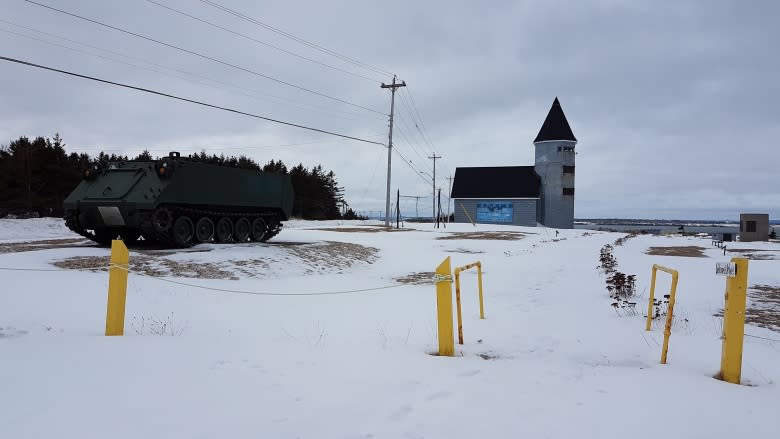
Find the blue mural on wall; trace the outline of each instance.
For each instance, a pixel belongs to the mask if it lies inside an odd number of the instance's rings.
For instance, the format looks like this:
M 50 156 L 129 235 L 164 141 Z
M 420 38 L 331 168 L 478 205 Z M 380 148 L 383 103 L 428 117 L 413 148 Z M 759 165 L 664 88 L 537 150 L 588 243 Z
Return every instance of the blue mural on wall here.
M 477 214 L 477 222 L 506 223 L 513 223 L 513 203 L 509 201 L 484 201 L 477 203 L 476 216 Z

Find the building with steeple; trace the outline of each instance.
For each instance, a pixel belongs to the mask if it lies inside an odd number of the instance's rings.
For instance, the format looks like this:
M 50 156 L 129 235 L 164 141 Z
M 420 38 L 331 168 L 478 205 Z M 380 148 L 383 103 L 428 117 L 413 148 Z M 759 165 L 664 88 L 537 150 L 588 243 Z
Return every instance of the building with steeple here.
M 461 167 L 456 169 L 451 195 L 455 208 L 455 222 L 489 223 L 528 226 L 541 225 L 554 228 L 573 228 L 574 216 L 575 150 L 577 140 L 572 131 L 557 97 L 556 97 L 534 141 L 535 151 L 535 166 Z

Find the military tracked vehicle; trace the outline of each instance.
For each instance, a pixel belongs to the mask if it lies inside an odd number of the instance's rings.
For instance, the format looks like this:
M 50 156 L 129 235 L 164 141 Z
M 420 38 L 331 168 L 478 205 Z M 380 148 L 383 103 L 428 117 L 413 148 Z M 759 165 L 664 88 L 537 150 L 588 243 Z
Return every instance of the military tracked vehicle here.
M 176 152 L 171 152 L 167 158 L 150 161 L 120 161 L 96 165 L 84 171 L 82 181 L 64 201 L 65 221 L 69 229 L 105 246 L 118 237 L 131 243 L 142 237 L 146 241 L 155 241 L 164 246 L 185 247 L 204 242 L 229 243 L 255 241 L 264 242 L 280 232 L 283 221 L 289 219 L 293 204 L 293 187 L 289 176 L 205 163 L 182 157 Z

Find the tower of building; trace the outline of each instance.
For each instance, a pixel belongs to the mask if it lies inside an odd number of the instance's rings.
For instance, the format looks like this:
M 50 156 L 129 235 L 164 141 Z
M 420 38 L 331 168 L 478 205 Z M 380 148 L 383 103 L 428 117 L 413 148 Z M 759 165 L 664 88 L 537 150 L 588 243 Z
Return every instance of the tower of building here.
M 537 221 L 545 226 L 555 228 L 573 228 L 574 217 L 575 147 L 577 141 L 565 116 L 557 96 L 534 142 L 535 148 L 535 171 L 540 176 L 542 184 L 537 209 Z

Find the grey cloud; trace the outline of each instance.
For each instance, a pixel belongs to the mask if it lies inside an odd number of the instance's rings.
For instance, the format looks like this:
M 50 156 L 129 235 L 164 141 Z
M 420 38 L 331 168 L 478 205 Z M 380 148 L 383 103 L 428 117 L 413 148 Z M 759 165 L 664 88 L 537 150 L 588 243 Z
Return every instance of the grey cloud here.
M 533 164 L 533 140 L 555 95 L 559 97 L 577 138 L 577 217 L 616 216 L 735 218 L 740 210 L 749 209 L 780 215 L 775 167 L 780 155 L 774 143 L 780 133 L 775 106 L 780 96 L 780 61 L 774 54 L 780 33 L 774 22 L 780 10 L 776 2 L 698 1 L 664 2 L 635 1 L 417 2 L 386 3 L 358 1 L 275 3 L 222 0 L 226 4 L 293 33 L 395 73 L 408 82 L 436 151 L 445 157 L 436 165 L 441 187 L 457 166 Z M 378 146 L 336 142 L 273 148 L 259 147 L 329 140 L 317 135 L 211 110 L 4 64 L 0 64 L 0 144 L 22 135 L 50 135 L 59 130 L 71 148 L 128 150 L 175 148 L 191 152 L 206 148 L 245 153 L 261 161 L 275 158 L 333 169 L 346 189 L 349 202 L 358 210 L 384 209 L 384 157 Z M 385 141 L 386 117 L 329 101 L 241 72 L 11 0 L 2 18 L 275 96 L 248 97 L 218 84 L 213 88 L 0 33 L 0 53 L 168 91 L 287 120 Z M 229 60 L 234 63 L 387 113 L 389 95 L 375 84 L 311 64 L 198 24 L 140 0 L 117 2 L 46 0 L 46 2 Z M 164 3 L 279 46 L 353 71 L 358 69 L 191 0 L 159 0 Z M 421 170 L 430 172 L 429 148 L 418 134 L 406 103 L 398 103 L 401 119 L 395 145 Z M 431 186 L 394 156 L 393 186 L 408 194 L 429 194 Z M 412 200 L 402 205 L 407 214 L 415 209 Z M 392 78 L 361 71 L 386 83 Z

